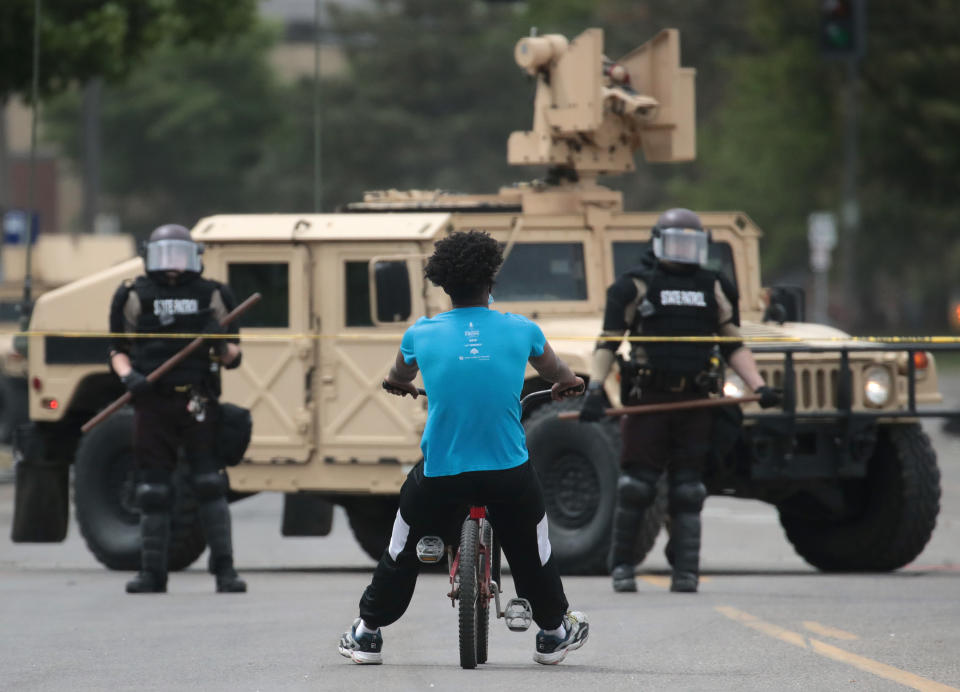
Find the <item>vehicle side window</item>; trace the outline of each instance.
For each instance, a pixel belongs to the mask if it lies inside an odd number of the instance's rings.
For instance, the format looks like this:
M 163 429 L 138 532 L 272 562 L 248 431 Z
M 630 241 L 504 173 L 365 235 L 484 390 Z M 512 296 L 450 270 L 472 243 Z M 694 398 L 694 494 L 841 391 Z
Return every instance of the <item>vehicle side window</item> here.
M 345 324 L 349 327 L 360 327 L 373 326 L 370 310 L 370 297 L 368 267 L 368 261 L 346 261 L 345 266 Z
M 262 297 L 260 301 L 249 309 L 240 319 L 240 326 L 246 327 L 288 328 L 290 324 L 289 305 L 289 267 L 287 262 L 262 263 L 258 262 L 229 262 L 227 268 L 228 284 L 238 301 L 244 300 L 255 292 L 259 292 Z
M 503 264 L 497 276 L 493 291 L 494 299 L 504 301 L 566 301 L 587 300 L 583 243 L 570 243 L 517 243 Z

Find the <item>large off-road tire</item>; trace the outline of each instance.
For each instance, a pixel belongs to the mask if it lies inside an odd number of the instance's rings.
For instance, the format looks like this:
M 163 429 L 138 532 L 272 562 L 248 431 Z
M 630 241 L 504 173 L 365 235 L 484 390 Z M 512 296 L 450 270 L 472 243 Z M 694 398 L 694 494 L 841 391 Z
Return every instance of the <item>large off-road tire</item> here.
M 580 401 L 570 400 L 542 405 L 525 422 L 528 450 L 543 487 L 549 523 L 552 552 L 563 574 L 606 574 L 616 496 L 621 442 L 618 423 L 612 420 L 590 423 L 557 419 L 557 413 L 580 409 Z M 639 532 L 634 553 L 635 562 L 640 563 L 652 547 L 662 524 L 665 511 L 665 500 L 659 498 L 647 512 Z
M 14 432 L 18 425 L 29 422 L 28 409 L 28 394 L 27 381 L 22 378 L 17 378 L 0 375 L 0 444 L 7 444 L 11 442 Z
M 479 600 L 478 565 L 479 534 L 478 521 L 464 521 L 461 536 L 458 573 L 459 577 L 458 609 L 460 666 L 465 669 L 476 668 L 478 661 L 478 636 Z
M 98 561 L 110 569 L 121 570 L 137 570 L 140 566 L 140 546 L 139 511 L 134 503 L 133 452 L 132 446 L 133 412 L 129 409 L 122 409 L 87 433 L 81 440 L 76 455 L 74 485 L 77 522 L 85 542 Z M 204 551 L 206 544 L 197 514 L 197 504 L 185 469 L 181 464 L 174 476 L 175 501 L 171 517 L 171 527 L 167 566 L 172 571 L 184 569 L 194 562 Z
M 373 560 L 378 561 L 389 543 L 399 503 L 399 496 L 369 496 L 350 498 L 343 501 L 351 529 L 359 545 Z
M 931 536 L 939 510 L 940 476 L 934 450 L 919 424 L 883 425 L 879 430 L 875 451 L 869 462 L 867 478 L 845 489 L 848 501 L 860 509 L 845 520 L 831 521 L 817 520 L 780 509 L 780 521 L 797 553 L 814 566 L 825 571 L 891 571 L 908 564 L 921 552 Z

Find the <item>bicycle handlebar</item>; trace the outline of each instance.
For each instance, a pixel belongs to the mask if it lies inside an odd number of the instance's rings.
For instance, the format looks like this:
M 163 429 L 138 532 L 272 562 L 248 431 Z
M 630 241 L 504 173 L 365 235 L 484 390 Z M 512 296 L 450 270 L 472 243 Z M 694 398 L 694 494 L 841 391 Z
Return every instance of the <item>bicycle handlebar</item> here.
M 523 397 L 520 402 L 521 410 L 525 410 L 530 405 L 552 399 L 552 389 L 545 389 L 532 392 Z M 582 393 L 585 389 L 583 385 L 577 387 L 573 387 L 563 391 L 563 393 L 571 392 L 576 393 Z M 422 388 L 417 388 L 419 396 L 427 396 L 426 390 Z M 382 385 L 384 389 L 388 389 L 385 381 Z

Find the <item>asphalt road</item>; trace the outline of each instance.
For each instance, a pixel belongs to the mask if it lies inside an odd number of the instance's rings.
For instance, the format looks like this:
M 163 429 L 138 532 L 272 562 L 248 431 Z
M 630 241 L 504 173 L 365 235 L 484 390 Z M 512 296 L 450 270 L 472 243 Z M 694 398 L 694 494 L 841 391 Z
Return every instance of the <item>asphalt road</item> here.
M 543 667 L 531 661 L 535 633 L 512 634 L 499 621 L 492 624 L 489 663 L 471 672 L 458 668 L 456 612 L 447 601 L 445 576 L 423 575 L 409 612 L 401 621 L 385 629 L 384 666 L 356 666 L 336 653 L 337 638 L 356 615 L 357 602 L 374 564 L 354 543 L 344 516 L 338 512 L 333 534 L 326 538 L 280 538 L 281 497 L 265 493 L 233 504 L 238 565 L 251 587 L 246 595 L 217 595 L 201 564 L 171 576 L 170 594 L 132 597 L 122 592 L 128 575 L 102 569 L 87 552 L 74 524 L 64 545 L 14 545 L 7 540 L 12 513 L 13 485 L 0 483 L 0 689 L 7 690 L 351 690 L 603 689 L 608 690 L 960 690 L 960 438 L 942 434 L 939 421 L 926 425 L 939 456 L 943 480 L 942 510 L 934 537 L 916 562 L 897 573 L 874 575 L 822 575 L 805 564 L 785 540 L 773 509 L 758 502 L 710 497 L 704 512 L 703 581 L 698 595 L 668 593 L 662 537 L 643 567 L 638 594 L 614 594 L 606 577 L 565 578 L 565 587 L 572 606 L 589 614 L 591 639 L 559 666 Z

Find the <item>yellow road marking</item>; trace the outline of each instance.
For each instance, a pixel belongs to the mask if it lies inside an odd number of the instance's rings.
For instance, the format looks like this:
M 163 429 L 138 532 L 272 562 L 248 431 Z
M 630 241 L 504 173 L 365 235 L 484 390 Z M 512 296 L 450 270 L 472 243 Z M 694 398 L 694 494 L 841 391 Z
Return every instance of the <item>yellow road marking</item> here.
M 860 638 L 857 635 L 840 629 L 824 625 L 814 621 L 804 621 L 803 624 L 805 628 L 819 635 L 842 640 L 856 640 Z
M 639 578 L 644 581 L 655 586 L 663 588 L 669 588 L 670 584 L 670 578 L 668 577 L 656 575 L 639 575 Z
M 834 646 L 761 620 L 753 615 L 729 606 L 716 606 L 716 610 L 727 617 L 742 624 L 775 638 L 821 655 L 839 662 L 845 663 L 870 673 L 922 692 L 960 692 L 958 689 L 844 650 Z
M 652 585 L 663 588 L 670 588 L 670 577 L 658 575 L 642 574 L 644 575 L 638 575 L 638 578 Z M 707 582 L 711 581 L 711 577 L 700 577 L 700 582 Z

